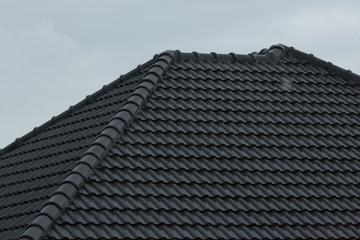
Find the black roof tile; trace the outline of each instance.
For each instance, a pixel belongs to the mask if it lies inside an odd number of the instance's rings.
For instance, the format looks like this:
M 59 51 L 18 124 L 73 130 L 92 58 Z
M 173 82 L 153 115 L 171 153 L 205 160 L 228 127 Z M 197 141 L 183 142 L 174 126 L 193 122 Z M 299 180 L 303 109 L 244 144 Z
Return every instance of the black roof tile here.
M 360 222 L 360 161 L 359 141 L 360 135 L 360 93 L 359 76 L 315 57 L 283 45 L 276 45 L 258 52 L 246 55 L 167 51 L 122 77 L 57 117 L 2 150 L 0 165 L 0 239 L 128 239 L 275 239 L 358 238 Z

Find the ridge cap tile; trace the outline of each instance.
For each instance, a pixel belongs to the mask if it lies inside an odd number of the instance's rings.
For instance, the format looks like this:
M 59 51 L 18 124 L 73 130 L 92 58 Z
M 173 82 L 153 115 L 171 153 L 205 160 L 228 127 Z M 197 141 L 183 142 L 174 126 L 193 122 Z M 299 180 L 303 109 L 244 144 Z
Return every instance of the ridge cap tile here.
M 129 125 L 136 113 L 140 110 L 140 106 L 144 103 L 156 87 L 157 83 L 161 81 L 163 76 L 175 58 L 175 51 L 165 51 L 159 55 L 155 55 L 152 63 L 150 67 L 136 89 L 128 98 L 118 113 L 103 130 L 83 155 L 73 170 L 69 173 L 67 178 L 61 183 L 56 191 L 43 207 L 41 211 L 36 215 L 34 220 L 28 226 L 25 231 L 18 239 L 24 239 L 38 240 L 42 239 L 67 206 L 73 199 L 79 189 L 83 185 L 85 181 L 92 173 L 94 168 L 102 159 L 106 155 L 113 143 L 122 133 L 124 129 L 124 125 Z M 144 87 L 143 84 L 147 82 L 152 83 L 151 89 L 147 84 L 146 89 L 151 91 L 143 91 Z M 94 157 L 89 163 L 87 159 L 88 154 Z M 113 132 L 109 135 L 108 131 L 117 130 Z M 120 123 L 115 121 L 122 120 Z M 157 64 L 158 60 L 162 62 Z M 85 167 L 80 167 L 81 164 Z M 167 63 L 167 66 L 163 63 Z M 49 206 L 55 206 L 55 208 Z

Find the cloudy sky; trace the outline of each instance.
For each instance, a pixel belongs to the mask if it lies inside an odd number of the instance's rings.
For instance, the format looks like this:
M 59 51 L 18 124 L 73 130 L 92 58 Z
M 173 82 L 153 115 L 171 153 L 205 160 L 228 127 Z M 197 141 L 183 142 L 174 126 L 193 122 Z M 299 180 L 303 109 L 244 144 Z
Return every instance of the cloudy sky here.
M 360 1 L 283 1 L 277 0 L 247 1 L 180 0 L 176 1 L 164 0 L 105 0 L 63 0 L 59 1 L 45 0 L 0 0 L 0 148 L 4 147 L 14 140 L 80 101 L 87 95 L 92 93 L 138 65 L 147 61 L 156 53 L 169 49 L 188 51 L 228 53 L 248 53 L 269 47 L 274 44 L 281 43 L 315 55 L 320 58 L 360 74 L 359 58 L 360 54 Z

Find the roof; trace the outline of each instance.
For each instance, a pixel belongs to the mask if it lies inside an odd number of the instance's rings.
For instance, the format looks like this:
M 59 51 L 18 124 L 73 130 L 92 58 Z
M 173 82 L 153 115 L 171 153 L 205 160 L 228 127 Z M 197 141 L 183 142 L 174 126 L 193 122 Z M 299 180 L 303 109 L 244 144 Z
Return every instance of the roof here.
M 276 45 L 259 52 L 245 55 L 168 51 L 155 55 L 153 59 L 120 78 L 53 119 L 3 149 L 0 156 L 0 239 L 221 239 L 358 238 L 360 222 L 360 93 L 359 76 L 301 51 L 282 45 Z

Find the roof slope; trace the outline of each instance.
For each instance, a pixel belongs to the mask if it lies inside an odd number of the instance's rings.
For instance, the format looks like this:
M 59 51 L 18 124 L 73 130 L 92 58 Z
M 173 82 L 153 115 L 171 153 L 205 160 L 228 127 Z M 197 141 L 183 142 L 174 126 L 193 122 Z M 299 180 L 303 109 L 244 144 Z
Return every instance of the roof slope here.
M 0 159 L 0 239 L 14 239 L 24 232 L 28 224 L 32 222 L 35 216 L 52 195 L 80 159 L 83 154 L 95 140 L 101 131 L 118 112 L 129 95 L 137 86 L 150 62 L 140 68 L 122 77 L 100 91 L 88 97 L 83 101 L 62 114 L 41 126 L 22 138 L 18 139 L 3 150 Z
M 359 142 L 360 132 L 360 89 L 358 76 L 295 49 L 279 45 L 255 54 L 245 55 L 229 55 L 166 52 L 154 58 L 140 74 L 129 74 L 134 81 L 129 93 L 117 95 L 124 100 L 117 105 L 113 115 L 91 137 L 79 139 L 73 136 L 66 139 L 75 139 L 70 145 L 80 144 L 85 146 L 64 172 L 59 171 L 65 164 L 58 164 L 43 183 L 32 183 L 36 189 L 56 183 L 40 202 L 36 212 L 28 213 L 28 219 L 20 217 L 32 207 L 27 200 L 17 205 L 23 207 L 15 217 L 6 215 L 9 211 L 5 206 L 5 223 L 12 229 L 12 220 L 23 224 L 21 239 L 150 239 L 189 239 L 316 238 L 355 238 L 360 236 L 360 160 Z M 20 146 L 1 156 L 20 173 L 38 174 L 42 180 L 48 171 L 38 167 L 37 162 L 28 160 L 27 171 L 8 156 L 14 151 L 23 151 Z M 14 182 L 16 170 L 7 174 L 9 185 L 25 189 L 29 181 Z M 60 151 L 55 143 L 62 142 L 55 138 L 48 146 L 54 146 L 54 151 Z M 50 163 L 60 161 L 66 162 L 62 156 L 56 156 Z M 5 198 L 18 194 L 12 189 Z M 45 144 L 29 146 L 30 151 Z M 106 104 L 99 102 L 103 109 L 110 110 Z M 9 238 L 21 233 L 13 231 Z M 69 152 L 65 144 L 61 151 Z M 87 129 L 80 134 L 90 134 Z M 35 139 L 45 132 L 31 138 Z M 37 194 L 43 191 L 33 190 Z

